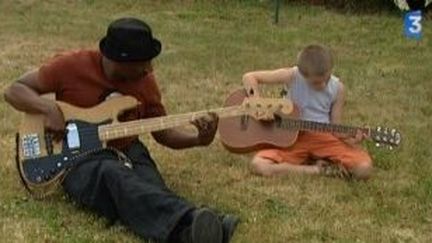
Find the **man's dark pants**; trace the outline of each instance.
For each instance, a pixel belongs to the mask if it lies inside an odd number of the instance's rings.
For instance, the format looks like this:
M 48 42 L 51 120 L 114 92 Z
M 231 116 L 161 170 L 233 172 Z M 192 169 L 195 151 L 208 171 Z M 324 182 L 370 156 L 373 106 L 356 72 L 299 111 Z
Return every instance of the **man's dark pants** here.
M 132 168 L 127 166 L 110 153 L 104 152 L 97 155 L 90 156 L 78 166 L 69 172 L 63 183 L 66 193 L 75 201 L 84 206 L 113 221 L 118 220 L 129 227 L 133 231 L 144 238 L 162 242 L 168 240 L 169 235 L 183 216 L 195 207 L 168 189 L 146 147 L 137 140 L 124 152 L 132 162 Z

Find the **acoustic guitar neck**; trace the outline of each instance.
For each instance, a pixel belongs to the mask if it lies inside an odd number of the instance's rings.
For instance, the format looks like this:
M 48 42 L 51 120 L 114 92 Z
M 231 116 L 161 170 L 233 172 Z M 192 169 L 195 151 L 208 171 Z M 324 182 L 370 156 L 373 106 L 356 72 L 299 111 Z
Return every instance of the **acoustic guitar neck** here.
M 168 116 L 158 117 L 145 119 L 104 125 L 99 126 L 98 131 L 100 140 L 105 141 L 138 135 L 151 132 L 187 125 L 199 118 L 205 117 L 209 113 L 216 113 L 221 118 L 226 118 L 244 115 L 245 111 L 242 106 L 229 106 L 231 107 L 213 109 Z
M 280 123 L 280 127 L 285 129 L 289 129 L 307 131 L 312 131 L 332 133 L 336 133 L 349 135 L 354 136 L 357 132 L 359 130 L 366 134 L 370 133 L 370 128 L 363 128 L 351 126 L 342 125 L 338 124 L 333 124 L 311 121 L 306 120 L 288 119 L 282 119 Z

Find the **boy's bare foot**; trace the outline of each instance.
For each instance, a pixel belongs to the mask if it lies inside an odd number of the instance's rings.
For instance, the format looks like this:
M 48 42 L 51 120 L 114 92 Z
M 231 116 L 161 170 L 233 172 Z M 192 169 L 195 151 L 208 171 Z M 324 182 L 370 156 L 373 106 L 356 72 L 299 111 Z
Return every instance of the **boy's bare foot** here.
M 316 163 L 316 167 L 317 165 L 320 169 L 320 174 L 321 174 L 328 177 L 333 177 L 345 179 L 350 179 L 352 178 L 351 174 L 347 169 L 340 165 L 323 160 L 317 160 Z

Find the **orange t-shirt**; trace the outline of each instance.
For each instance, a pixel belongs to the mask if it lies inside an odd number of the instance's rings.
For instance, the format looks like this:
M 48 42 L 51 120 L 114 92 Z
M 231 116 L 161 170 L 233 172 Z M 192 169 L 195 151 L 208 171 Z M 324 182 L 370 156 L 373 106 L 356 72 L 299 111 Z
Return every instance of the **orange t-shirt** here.
M 113 92 L 118 92 L 124 95 L 130 95 L 138 99 L 140 104 L 136 109 L 127 113 L 127 117 L 120 120 L 139 119 L 166 115 L 164 107 L 161 102 L 161 95 L 153 73 L 148 74 L 140 80 L 127 82 L 113 81 L 108 80 L 102 69 L 102 56 L 99 51 L 82 50 L 80 51 L 69 52 L 58 55 L 53 58 L 39 69 L 39 81 L 45 90 L 55 93 L 56 99 L 76 106 L 85 108 L 92 107 L 104 101 L 107 96 Z M 125 149 L 136 137 L 116 140 L 111 142 L 110 145 L 119 149 Z

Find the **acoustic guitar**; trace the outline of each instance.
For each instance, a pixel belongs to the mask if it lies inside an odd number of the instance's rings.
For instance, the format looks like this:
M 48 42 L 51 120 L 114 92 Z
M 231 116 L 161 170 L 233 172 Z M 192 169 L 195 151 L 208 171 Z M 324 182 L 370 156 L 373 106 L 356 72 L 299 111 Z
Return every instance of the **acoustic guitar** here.
M 322 123 L 318 122 L 301 120 L 299 118 L 299 111 L 294 104 L 294 108 L 290 114 L 284 113 L 276 112 L 273 120 L 269 121 L 261 121 L 257 119 L 251 119 L 251 116 L 233 117 L 219 120 L 219 133 L 222 144 L 230 151 L 236 153 L 245 153 L 267 148 L 286 148 L 291 146 L 296 141 L 299 131 L 311 131 L 342 134 L 354 136 L 358 130 L 362 131 L 364 134 L 368 134 L 370 139 L 374 141 L 378 147 L 384 147 L 391 150 L 400 145 L 402 137 L 398 130 L 379 126 L 375 128 L 359 127 L 335 124 Z M 241 103 L 246 99 L 247 95 L 245 91 L 238 91 L 231 94 L 227 99 L 225 103 L 225 107 L 235 106 Z
M 124 122 L 119 122 L 117 118 L 123 112 L 137 106 L 138 102 L 135 98 L 128 96 L 118 96 L 110 99 L 92 108 L 85 109 L 76 107 L 63 102 L 57 101 L 57 105 L 62 112 L 66 122 L 66 134 L 62 141 L 54 141 L 50 133 L 44 129 L 44 119 L 43 115 L 25 114 L 16 137 L 17 149 L 17 165 L 22 181 L 27 189 L 36 197 L 42 197 L 56 190 L 66 171 L 74 166 L 82 157 L 107 147 L 108 141 L 190 124 L 191 121 L 204 116 L 210 112 L 218 114 L 221 119 L 239 116 L 249 116 L 258 112 L 284 113 L 289 114 L 293 107 L 291 103 L 285 100 L 277 99 L 246 99 L 241 102 L 226 107 L 182 114 Z

